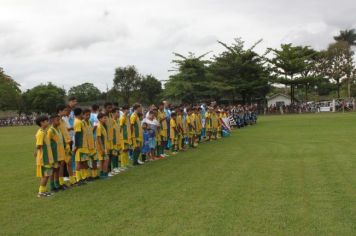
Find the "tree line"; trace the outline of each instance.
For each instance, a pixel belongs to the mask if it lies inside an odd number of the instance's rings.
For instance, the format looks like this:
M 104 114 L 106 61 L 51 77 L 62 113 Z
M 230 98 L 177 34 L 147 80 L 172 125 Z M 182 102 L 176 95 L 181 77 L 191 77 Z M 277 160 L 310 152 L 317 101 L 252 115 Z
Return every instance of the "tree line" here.
M 153 104 L 162 99 L 168 99 L 177 103 L 192 103 L 212 101 L 247 104 L 254 102 L 264 103 L 267 95 L 280 90 L 282 84 L 288 89 L 292 102 L 303 101 L 308 101 L 311 93 L 319 96 L 346 97 L 352 97 L 356 95 L 356 73 L 353 48 L 356 44 L 356 32 L 354 28 L 350 30 L 342 30 L 325 50 L 316 50 L 310 47 L 290 44 L 283 44 L 278 48 L 269 48 L 263 53 L 256 52 L 256 48 L 262 40 L 258 41 L 250 47 L 246 47 L 245 42 L 240 38 L 235 39 L 233 43 L 229 44 L 218 41 L 223 50 L 220 54 L 214 55 L 210 52 L 200 55 L 196 55 L 190 52 L 186 55 L 174 53 L 172 74 L 163 86 L 161 82 L 152 75 L 141 75 L 134 65 L 116 68 L 113 80 L 113 86 L 105 91 L 100 91 L 93 83 L 85 83 L 72 87 L 67 91 L 51 83 L 41 84 L 25 91 L 21 91 L 19 84 L 0 68 L 0 110 L 17 110 L 25 112 L 53 112 L 56 104 L 65 103 L 65 98 L 69 96 L 76 96 L 80 103 L 112 101 L 127 105 L 137 101 L 143 104 Z

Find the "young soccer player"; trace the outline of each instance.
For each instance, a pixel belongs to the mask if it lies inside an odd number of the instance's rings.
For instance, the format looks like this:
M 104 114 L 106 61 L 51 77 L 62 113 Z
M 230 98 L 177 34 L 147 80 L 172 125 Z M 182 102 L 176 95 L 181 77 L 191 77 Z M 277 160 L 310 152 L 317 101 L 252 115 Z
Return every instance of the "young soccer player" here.
M 171 112 L 170 125 L 170 135 L 171 143 L 172 155 L 176 155 L 178 150 L 178 134 L 177 119 L 177 115 L 174 111 L 172 114 Z
M 201 109 L 200 107 L 196 107 L 195 110 L 194 114 L 196 127 L 196 139 L 195 141 L 197 147 L 198 144 L 201 140 L 202 124 L 201 113 Z
M 120 140 L 121 134 L 119 120 L 120 116 L 120 112 L 119 108 L 114 108 L 113 111 L 113 127 L 114 131 L 113 136 L 113 145 L 111 163 L 112 169 L 111 174 L 114 175 L 120 173 L 119 166 L 119 154 L 121 146 L 121 142 Z
M 183 151 L 184 144 L 183 139 L 184 134 L 183 121 L 183 110 L 181 108 L 177 108 L 176 111 L 177 117 L 176 119 L 178 135 L 177 141 L 178 145 L 178 151 Z
M 50 178 L 50 190 L 54 192 L 56 192 L 59 190 L 63 190 L 67 189 L 66 185 L 60 185 L 59 178 L 59 170 L 61 162 L 63 162 L 65 158 L 65 151 L 64 138 L 59 128 L 61 117 L 57 114 L 50 116 L 50 120 L 51 124 L 47 132 L 47 135 L 50 141 L 51 148 L 53 156 L 53 174 Z
M 187 111 L 187 115 L 186 120 L 188 128 L 188 141 L 190 148 L 195 148 L 194 144 L 195 142 L 195 128 L 196 130 L 195 123 L 195 119 L 193 111 L 191 108 L 188 108 Z
M 198 141 L 201 142 L 203 137 L 206 134 L 203 134 L 203 123 L 202 112 L 202 108 L 200 107 L 198 107 L 198 111 L 197 115 L 198 119 L 199 131 Z
M 218 119 L 219 119 L 216 113 L 216 109 L 214 108 L 212 109 L 211 118 L 212 135 L 215 141 L 217 138 L 218 125 L 219 125 Z
M 207 134 L 207 140 L 210 141 L 211 141 L 212 131 L 212 124 L 211 115 L 213 111 L 213 108 L 211 107 L 209 107 L 207 112 L 205 114 L 205 127 Z
M 123 171 L 127 170 L 129 163 L 129 153 L 130 147 L 132 143 L 131 132 L 131 128 L 129 118 L 128 116 L 129 112 L 129 106 L 125 105 L 122 108 L 122 113 L 119 119 L 120 131 L 120 140 L 121 146 L 120 151 L 121 149 L 120 158 L 121 166 L 120 170 Z
M 53 157 L 49 139 L 47 134 L 47 130 L 49 123 L 48 116 L 40 116 L 36 118 L 36 124 L 40 127 L 36 134 L 36 148 L 34 154 L 36 161 L 36 176 L 40 178 L 40 185 L 39 190 L 38 197 L 48 197 L 52 195 L 49 191 L 48 193 L 46 187 L 49 178 L 52 174 Z
M 108 171 L 110 172 L 109 175 L 112 176 L 114 172 L 111 173 L 112 170 L 111 165 L 111 160 L 113 156 L 113 145 L 114 127 L 114 121 L 113 108 L 113 104 L 110 102 L 108 102 L 104 104 L 105 112 L 107 116 L 106 128 L 108 137 L 109 153 L 109 162 Z
M 139 114 L 142 113 L 142 106 L 137 103 L 133 105 L 133 112 L 131 116 L 130 115 L 131 132 L 133 151 L 133 165 L 137 165 L 141 164 L 138 161 L 140 155 L 142 143 L 143 141 L 143 136 L 141 124 L 139 117 Z
M 148 126 L 149 125 L 145 122 L 142 123 L 143 135 L 143 143 L 141 151 L 141 155 L 144 156 L 145 156 L 145 158 L 142 159 L 146 159 L 146 158 L 146 155 L 148 160 L 152 160 L 151 156 L 150 155 L 150 132 Z
M 64 176 L 64 169 L 67 168 L 67 172 L 69 176 L 69 179 L 70 185 L 73 185 L 77 182 L 73 173 L 71 155 L 72 157 L 72 140 L 68 130 L 66 122 L 64 118 L 69 116 L 70 110 L 69 108 L 63 105 L 59 105 L 57 108 L 57 113 L 60 117 L 60 123 L 59 128 L 64 140 L 65 155 L 64 160 L 60 162 L 59 179 L 59 181 L 60 185 L 65 187 Z
M 99 113 L 98 116 L 99 123 L 98 124 L 96 132 L 96 144 L 98 155 L 98 159 L 100 162 L 100 178 L 106 178 L 108 177 L 108 173 L 109 157 L 108 158 L 109 150 L 109 146 L 108 135 L 105 127 L 106 125 L 107 119 L 107 115 L 103 113 Z
M 167 144 L 168 139 L 167 134 L 168 136 L 167 123 L 167 117 L 166 113 L 164 109 L 165 103 L 163 102 L 162 101 L 159 105 L 158 113 L 157 115 L 157 119 L 160 125 L 160 142 L 158 148 L 158 155 L 163 158 L 167 156 L 164 152 L 165 148 Z
M 87 176 L 87 180 L 90 181 L 98 179 L 97 160 L 98 160 L 97 155 L 97 153 L 95 145 L 94 132 L 94 128 L 91 123 L 90 120 L 91 111 L 90 109 L 86 109 L 84 110 L 83 111 L 83 122 L 82 120 L 83 125 L 84 133 L 83 131 L 84 138 L 86 138 L 87 139 L 88 155 L 87 161 L 83 164 L 85 164 L 84 171 L 84 175 Z M 89 163 L 91 167 L 90 169 L 89 167 Z
M 87 178 L 87 163 L 89 151 L 88 148 L 88 141 L 85 135 L 86 130 L 82 121 L 83 117 L 83 113 L 81 108 L 75 108 L 74 111 L 75 120 L 74 121 L 74 136 L 75 134 L 74 148 L 73 152 L 74 152 L 76 164 L 76 173 L 77 185 L 79 186 L 87 183 L 85 181 Z

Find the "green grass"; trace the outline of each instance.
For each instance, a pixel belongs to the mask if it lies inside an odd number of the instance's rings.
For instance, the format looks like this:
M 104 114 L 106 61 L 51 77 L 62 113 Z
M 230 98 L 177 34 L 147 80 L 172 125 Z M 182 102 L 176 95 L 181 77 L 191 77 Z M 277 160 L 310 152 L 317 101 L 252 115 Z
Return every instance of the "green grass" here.
M 50 199 L 36 199 L 37 183 L 35 176 L 35 161 L 32 157 L 35 127 L 0 128 L 0 184 L 1 188 L 0 203 L 0 234 L 43 235 L 56 235 L 60 234 L 73 235 L 187 235 L 356 235 L 356 114 L 319 114 L 317 115 L 298 115 L 261 117 L 257 126 L 235 131 L 231 137 L 211 143 L 200 145 L 198 149 L 183 153 L 168 160 L 153 162 L 141 167 L 134 168 L 109 180 L 104 180 L 57 194 Z

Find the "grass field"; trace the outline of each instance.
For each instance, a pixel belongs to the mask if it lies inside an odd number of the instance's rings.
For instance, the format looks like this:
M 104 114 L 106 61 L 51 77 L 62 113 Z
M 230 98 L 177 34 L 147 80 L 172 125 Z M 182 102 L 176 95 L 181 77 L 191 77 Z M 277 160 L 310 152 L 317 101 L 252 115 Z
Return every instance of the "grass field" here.
M 202 144 L 198 149 L 184 153 L 170 159 L 151 163 L 132 169 L 109 180 L 99 181 L 60 193 L 49 199 L 37 199 L 37 184 L 33 154 L 35 127 L 15 128 L 0 128 L 0 184 L 1 188 L 0 203 L 0 234 L 33 235 L 194 235 L 356 235 L 356 114 L 319 114 L 317 115 L 300 115 L 261 117 L 257 126 L 235 131 L 231 137 L 208 144 Z

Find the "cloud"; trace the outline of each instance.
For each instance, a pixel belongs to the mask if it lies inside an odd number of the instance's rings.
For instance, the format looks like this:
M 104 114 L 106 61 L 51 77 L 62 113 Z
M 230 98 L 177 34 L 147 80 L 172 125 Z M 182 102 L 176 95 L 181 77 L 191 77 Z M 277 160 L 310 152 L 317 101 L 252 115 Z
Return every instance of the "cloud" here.
M 261 53 L 268 47 L 277 47 L 282 43 L 309 45 L 321 50 L 333 41 L 333 37 L 341 29 L 356 27 L 356 19 L 354 15 L 356 6 L 352 0 L 327 0 L 323 1 L 309 0 L 292 1 L 280 0 L 252 0 L 248 1 L 236 0 L 199 0 L 193 1 L 183 0 L 179 1 L 155 0 L 150 1 L 138 0 L 128 1 L 106 0 L 102 1 L 96 0 L 54 0 L 48 1 L 2 0 L 0 11 L 0 66 L 26 89 L 49 81 L 67 89 L 82 82 L 91 82 L 103 90 L 112 85 L 114 70 L 117 66 L 135 65 L 142 74 L 152 74 L 162 80 L 166 80 L 170 75 L 169 71 L 172 67 L 173 52 L 185 54 L 192 51 L 198 55 L 212 50 L 216 54 L 223 50 L 216 40 L 231 43 L 235 37 L 242 37 L 248 47 L 261 38 L 265 40 L 257 48 Z

